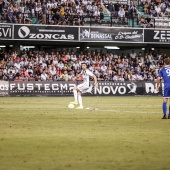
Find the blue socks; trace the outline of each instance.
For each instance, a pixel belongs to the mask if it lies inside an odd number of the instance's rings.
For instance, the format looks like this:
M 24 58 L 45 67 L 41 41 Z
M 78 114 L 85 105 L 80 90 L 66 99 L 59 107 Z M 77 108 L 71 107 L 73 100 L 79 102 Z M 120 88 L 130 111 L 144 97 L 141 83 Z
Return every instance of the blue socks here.
M 164 102 L 163 103 L 163 108 L 162 106 L 163 112 L 163 113 L 166 117 L 166 111 L 167 109 L 166 104 L 168 103 Z

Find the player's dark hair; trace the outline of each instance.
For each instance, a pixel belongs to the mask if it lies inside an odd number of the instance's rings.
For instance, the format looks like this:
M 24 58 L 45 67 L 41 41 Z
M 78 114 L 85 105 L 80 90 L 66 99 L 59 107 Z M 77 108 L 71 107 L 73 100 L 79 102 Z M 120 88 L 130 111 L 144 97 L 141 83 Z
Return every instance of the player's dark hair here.
M 164 64 L 167 65 L 169 65 L 170 63 L 170 62 L 169 58 L 165 58 L 164 60 Z
M 86 65 L 86 68 L 89 68 L 89 64 L 85 62 L 82 62 L 81 65 L 84 64 Z
M 87 67 L 87 63 L 86 62 L 82 62 L 81 65 L 84 64 L 86 64 Z

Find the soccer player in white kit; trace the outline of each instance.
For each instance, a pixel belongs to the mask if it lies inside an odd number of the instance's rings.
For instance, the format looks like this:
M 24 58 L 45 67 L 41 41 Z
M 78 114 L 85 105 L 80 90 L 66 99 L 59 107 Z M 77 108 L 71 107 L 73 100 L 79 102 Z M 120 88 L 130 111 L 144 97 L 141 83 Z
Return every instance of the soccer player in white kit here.
M 74 97 L 74 102 L 69 102 L 76 105 L 79 103 L 79 107 L 75 108 L 78 109 L 83 109 L 82 99 L 81 94 L 84 93 L 88 92 L 92 87 L 90 87 L 90 83 L 89 79 L 91 76 L 94 80 L 94 84 L 96 88 L 98 85 L 96 76 L 88 69 L 87 68 L 87 64 L 85 63 L 81 63 L 82 69 L 81 73 L 79 74 L 82 75 L 83 79 L 83 83 L 81 84 L 80 84 L 73 89 Z

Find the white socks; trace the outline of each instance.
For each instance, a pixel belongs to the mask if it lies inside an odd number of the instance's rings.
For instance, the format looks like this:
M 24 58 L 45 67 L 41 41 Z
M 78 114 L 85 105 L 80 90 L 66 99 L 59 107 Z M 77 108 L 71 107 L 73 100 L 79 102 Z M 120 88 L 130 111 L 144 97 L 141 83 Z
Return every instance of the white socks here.
M 82 106 L 83 106 L 82 103 L 82 96 L 79 94 L 78 94 L 77 90 L 73 90 L 74 98 L 76 103 L 78 100 L 79 105 Z
M 75 102 L 77 102 L 77 90 L 73 90 Z
M 82 105 L 83 107 L 82 103 L 82 99 L 81 95 L 78 94 L 78 101 L 81 107 Z

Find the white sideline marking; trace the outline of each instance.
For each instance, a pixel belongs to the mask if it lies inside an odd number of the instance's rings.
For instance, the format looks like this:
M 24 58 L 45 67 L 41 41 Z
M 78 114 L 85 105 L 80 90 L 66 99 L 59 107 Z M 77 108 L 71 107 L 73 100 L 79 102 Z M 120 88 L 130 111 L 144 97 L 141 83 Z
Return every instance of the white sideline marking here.
M 93 110 L 97 111 L 99 109 L 97 108 L 84 108 L 87 110 Z
M 143 111 L 144 112 L 140 111 L 129 111 L 125 110 L 127 111 L 123 110 L 122 111 L 120 110 L 99 110 L 97 111 L 104 112 L 108 112 L 121 113 L 130 113 L 128 112 L 137 113 L 162 113 L 160 112 L 155 112 Z
M 116 106 L 110 106 L 107 107 L 113 108 L 141 108 L 139 109 L 144 108 L 160 108 L 161 106 L 162 105 L 158 106 L 120 106 L 114 105 Z M 106 108 L 107 106 L 103 106 L 103 108 Z
M 88 108 L 85 109 L 87 110 L 96 111 L 103 112 L 107 112 L 122 113 L 162 113 L 160 112 L 155 112 L 151 111 L 151 112 L 147 110 L 145 111 L 146 110 L 142 111 L 135 110 L 137 111 L 132 110 L 134 111 L 128 110 L 122 110 L 118 109 L 114 110 L 115 109 L 110 109 L 106 110 L 108 109 L 93 108 L 88 107 Z
M 110 109 L 106 110 L 108 109 L 93 108 L 88 107 L 83 110 L 95 111 L 102 112 L 106 112 L 121 113 L 145 113 L 143 114 L 148 113 L 155 114 L 153 113 L 158 114 L 162 113 L 160 112 L 162 111 L 158 112 L 152 112 L 154 111 L 151 112 L 147 110 L 145 111 L 136 111 L 132 110 L 134 111 L 128 110 L 122 110 L 118 109 L 116 110 Z
M 163 105 L 129 105 L 131 104 L 126 105 L 122 104 L 123 105 L 119 104 L 120 105 L 113 104 L 109 104 L 101 105 L 100 103 L 100 106 L 103 106 L 108 107 L 106 106 L 111 107 L 160 107 Z

